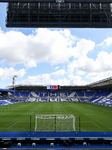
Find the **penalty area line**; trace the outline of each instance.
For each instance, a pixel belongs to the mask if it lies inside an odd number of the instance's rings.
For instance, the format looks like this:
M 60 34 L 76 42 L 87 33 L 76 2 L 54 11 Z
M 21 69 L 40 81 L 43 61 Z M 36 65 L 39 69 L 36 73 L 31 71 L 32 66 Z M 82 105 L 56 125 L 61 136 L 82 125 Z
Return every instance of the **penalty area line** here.
M 95 123 L 91 121 L 91 123 L 92 123 L 96 126 L 101 129 L 102 128 Z
M 20 122 L 28 122 L 29 124 L 29 121 L 16 121 L 15 123 L 11 125 L 8 129 L 9 129 L 15 125 Z
M 9 129 L 15 125 L 15 124 L 19 122 L 17 121 L 9 127 Z

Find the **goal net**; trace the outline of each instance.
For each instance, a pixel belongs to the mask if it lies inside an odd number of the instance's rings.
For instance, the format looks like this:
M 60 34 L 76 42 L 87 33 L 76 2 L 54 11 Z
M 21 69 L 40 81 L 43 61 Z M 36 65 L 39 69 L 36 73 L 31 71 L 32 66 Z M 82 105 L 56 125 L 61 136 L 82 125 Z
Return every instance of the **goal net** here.
M 36 115 L 35 120 L 35 131 L 75 131 L 75 119 L 74 115 Z

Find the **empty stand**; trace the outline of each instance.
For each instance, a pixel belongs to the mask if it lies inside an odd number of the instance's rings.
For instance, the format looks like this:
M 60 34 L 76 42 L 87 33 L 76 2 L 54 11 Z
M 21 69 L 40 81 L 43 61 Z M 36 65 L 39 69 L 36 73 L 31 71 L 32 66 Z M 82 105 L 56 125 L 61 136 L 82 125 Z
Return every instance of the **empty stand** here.
M 112 90 L 80 90 L 81 91 L 73 90 L 54 90 L 56 91 L 50 90 L 31 90 L 27 90 L 23 89 L 25 90 L 16 90 L 15 92 L 13 91 L 10 93 L 13 94 L 8 97 L 6 96 L 1 96 L 0 99 L 1 105 L 10 104 L 17 102 L 84 102 L 97 104 L 102 105 L 108 106 L 112 106 Z M 14 101 L 9 101 L 9 98 L 13 100 Z

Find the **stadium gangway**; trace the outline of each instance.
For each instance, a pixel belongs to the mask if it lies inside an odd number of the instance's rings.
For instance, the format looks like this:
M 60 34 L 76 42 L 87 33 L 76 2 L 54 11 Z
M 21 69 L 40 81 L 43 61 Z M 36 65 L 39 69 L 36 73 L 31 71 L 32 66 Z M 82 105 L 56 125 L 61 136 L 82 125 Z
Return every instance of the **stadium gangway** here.
M 20 3 L 24 2 L 28 3 L 27 2 L 33 3 L 35 2 L 44 3 L 53 3 L 57 2 L 62 3 L 60 2 L 71 3 L 112 3 L 112 0 L 0 0 L 0 2 L 22 2 Z

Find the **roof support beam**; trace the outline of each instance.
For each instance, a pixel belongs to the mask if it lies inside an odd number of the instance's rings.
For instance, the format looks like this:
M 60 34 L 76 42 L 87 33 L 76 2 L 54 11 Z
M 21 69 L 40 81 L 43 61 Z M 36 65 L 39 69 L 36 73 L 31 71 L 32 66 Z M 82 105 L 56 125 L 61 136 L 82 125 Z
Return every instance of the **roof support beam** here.
M 43 3 L 53 3 L 58 2 L 62 3 L 60 2 L 71 3 L 112 3 L 112 0 L 0 0 L 0 2 L 22 2 L 20 3 L 24 2 L 22 3 L 27 2 L 25 3 L 29 2 L 32 3 L 36 2 Z

